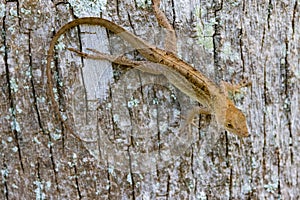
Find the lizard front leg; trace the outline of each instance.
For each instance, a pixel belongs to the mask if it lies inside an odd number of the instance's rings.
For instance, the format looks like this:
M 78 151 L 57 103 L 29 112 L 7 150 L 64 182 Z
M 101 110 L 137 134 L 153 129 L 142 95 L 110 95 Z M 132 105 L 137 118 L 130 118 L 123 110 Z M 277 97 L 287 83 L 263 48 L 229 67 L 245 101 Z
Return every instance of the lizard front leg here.
M 209 115 L 212 113 L 209 110 L 209 109 L 203 107 L 197 106 L 188 111 L 184 118 L 185 119 L 183 123 L 180 126 L 180 130 L 182 130 L 188 125 L 193 125 L 197 127 L 199 127 L 194 123 L 194 119 L 196 115 L 201 114 L 205 115 Z
M 244 79 L 240 82 L 241 83 L 235 84 L 230 83 L 223 81 L 221 83 L 221 88 L 223 92 L 224 92 L 226 96 L 233 96 L 238 93 L 240 93 L 241 88 L 250 86 L 251 84 L 250 80 L 249 82 L 246 78 Z

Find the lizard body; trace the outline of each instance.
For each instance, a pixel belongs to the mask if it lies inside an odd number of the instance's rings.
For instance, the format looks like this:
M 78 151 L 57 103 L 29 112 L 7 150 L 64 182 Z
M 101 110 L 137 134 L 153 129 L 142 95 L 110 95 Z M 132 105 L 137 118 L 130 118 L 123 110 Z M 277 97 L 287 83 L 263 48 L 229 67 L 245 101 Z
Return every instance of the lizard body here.
M 78 18 L 66 24 L 54 35 L 49 48 L 47 56 L 47 60 L 46 71 L 50 97 L 56 113 L 61 120 L 63 121 L 60 113 L 58 104 L 55 100 L 53 89 L 53 83 L 51 69 L 51 63 L 54 52 L 54 48 L 60 36 L 70 29 L 79 25 L 98 25 L 106 28 L 128 42 L 143 56 L 150 61 L 157 64 L 157 69 L 152 72 L 150 68 L 146 68 L 145 70 L 155 74 L 160 73 L 167 77 L 168 80 L 183 92 L 206 107 L 208 113 L 215 115 L 217 123 L 224 127 L 228 131 L 240 136 L 244 137 L 248 136 L 248 130 L 245 116 L 233 103 L 221 89 L 213 82 L 200 72 L 184 61 L 182 60 L 172 53 L 153 46 L 145 41 L 112 22 L 101 18 L 93 17 L 87 17 L 85 18 Z M 138 70 L 140 68 L 137 64 Z

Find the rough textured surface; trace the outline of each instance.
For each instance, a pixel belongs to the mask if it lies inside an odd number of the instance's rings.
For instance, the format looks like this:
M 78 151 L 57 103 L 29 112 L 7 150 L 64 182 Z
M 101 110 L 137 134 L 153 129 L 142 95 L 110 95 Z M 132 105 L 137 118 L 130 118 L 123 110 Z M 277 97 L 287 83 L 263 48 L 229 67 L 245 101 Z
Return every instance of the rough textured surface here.
M 270 1 L 266 2 L 250 1 L 163 1 L 161 7 L 175 28 L 178 36 L 178 48 L 180 57 L 193 65 L 217 83 L 222 80 L 237 81 L 248 76 L 253 85 L 243 94 L 236 96 L 238 104 L 247 115 L 251 137 L 242 140 L 231 134 L 222 132 L 209 117 L 201 116 L 199 122 L 200 129 L 193 127 L 192 134 L 178 135 L 178 128 L 184 114 L 193 103 L 160 76 L 152 76 L 119 66 L 112 66 L 108 62 L 83 60 L 66 50 L 65 46 L 77 48 L 92 48 L 118 55 L 126 53 L 129 58 L 141 59 L 139 55 L 113 35 L 98 27 L 81 27 L 67 33 L 57 46 L 57 53 L 53 68 L 58 85 L 57 96 L 64 113 L 74 125 L 76 132 L 83 140 L 78 141 L 65 131 L 55 119 L 49 100 L 46 95 L 45 66 L 45 54 L 53 33 L 62 25 L 76 17 L 100 15 L 117 23 L 152 43 L 163 47 L 164 33 L 158 26 L 151 9 L 151 1 L 114 1 L 83 4 L 74 0 L 68 4 L 61 1 L 31 1 L 7 2 L 0 0 L 0 12 L 2 32 L 0 53 L 0 79 L 1 83 L 0 108 L 0 199 L 201 199 L 299 199 L 300 189 L 299 142 L 300 134 L 299 87 L 300 83 L 299 48 L 300 38 L 299 1 Z

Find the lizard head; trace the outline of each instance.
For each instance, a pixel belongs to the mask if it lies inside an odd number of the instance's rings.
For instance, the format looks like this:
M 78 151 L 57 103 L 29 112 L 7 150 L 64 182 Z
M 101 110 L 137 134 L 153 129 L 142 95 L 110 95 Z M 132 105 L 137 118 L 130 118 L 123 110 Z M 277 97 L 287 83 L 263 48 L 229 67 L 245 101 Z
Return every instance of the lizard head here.
M 247 137 L 249 136 L 246 119 L 245 115 L 242 112 L 242 111 L 235 107 L 235 106 L 231 100 L 227 99 L 227 106 L 225 116 L 224 122 L 223 124 L 226 130 L 241 137 Z

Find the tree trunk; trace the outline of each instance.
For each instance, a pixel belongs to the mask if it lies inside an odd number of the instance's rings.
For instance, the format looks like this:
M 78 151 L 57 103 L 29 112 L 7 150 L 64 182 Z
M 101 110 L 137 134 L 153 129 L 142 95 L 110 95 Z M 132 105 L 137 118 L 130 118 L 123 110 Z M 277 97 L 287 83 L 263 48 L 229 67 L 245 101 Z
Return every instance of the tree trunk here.
M 46 55 L 51 39 L 61 26 L 78 17 L 91 16 L 100 16 L 116 23 L 158 47 L 164 48 L 165 31 L 158 26 L 149 0 L 141 1 L 126 0 L 120 1 L 55 1 L 0 1 L 0 12 L 2 29 L 0 63 L 1 98 L 0 131 L 0 199 L 238 199 L 300 199 L 300 158 L 299 154 L 300 120 L 299 98 L 300 72 L 299 46 L 300 42 L 299 1 L 197 1 L 189 0 L 171 1 L 163 0 L 160 7 L 176 30 L 179 56 L 218 84 L 221 80 L 237 82 L 246 77 L 253 83 L 235 98 L 236 103 L 247 116 L 251 137 L 240 138 L 219 128 L 212 117 L 202 115 L 196 119 L 197 126 L 189 127 L 179 135 L 179 127 L 187 110 L 197 104 L 173 86 L 162 76 L 155 76 L 105 61 L 84 59 L 67 50 L 68 46 L 85 51 L 89 48 L 114 55 L 124 55 L 135 60 L 143 59 L 129 45 L 112 33 L 101 27 L 83 26 L 72 29 L 58 42 L 52 69 L 58 103 L 64 116 L 80 140 L 63 127 L 63 123 L 58 121 L 51 102 L 47 94 L 47 82 L 45 74 Z

